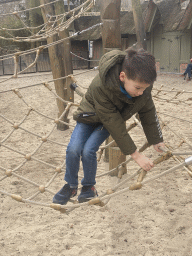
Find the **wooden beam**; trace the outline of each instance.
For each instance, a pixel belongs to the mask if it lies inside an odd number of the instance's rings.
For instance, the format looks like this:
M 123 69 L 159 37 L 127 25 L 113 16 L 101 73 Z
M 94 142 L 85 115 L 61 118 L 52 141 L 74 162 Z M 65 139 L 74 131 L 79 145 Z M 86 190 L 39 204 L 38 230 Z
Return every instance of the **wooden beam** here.
M 147 32 L 151 32 L 152 27 L 156 14 L 158 9 L 156 4 L 152 1 L 150 1 L 147 9 L 147 13 L 145 17 L 145 31 Z
M 121 0 L 104 0 L 106 1 L 102 1 L 101 8 L 101 22 L 103 23 L 102 28 L 102 35 L 103 51 L 104 53 L 111 50 L 112 49 L 121 49 L 121 40 L 120 21 L 120 12 Z
M 135 25 L 137 41 L 137 48 L 142 48 L 146 50 L 147 50 L 146 37 L 145 29 L 144 27 L 144 23 L 142 15 L 142 11 L 141 7 L 140 0 L 132 0 L 132 5 L 134 21 Z
M 103 49 L 103 53 L 105 53 L 114 49 L 121 49 L 121 40 L 120 19 L 120 12 L 121 0 L 104 0 L 106 1 L 102 1 L 101 8 L 101 22 L 103 23 L 102 28 L 102 37 Z M 122 154 L 122 152 L 113 147 L 114 148 L 106 149 L 105 152 L 105 161 L 109 161 L 109 169 L 112 169 L 122 162 L 126 161 L 126 156 Z M 109 143 L 112 139 L 111 135 L 106 141 L 106 143 Z M 111 174 L 114 175 L 118 175 L 118 174 L 117 170 Z

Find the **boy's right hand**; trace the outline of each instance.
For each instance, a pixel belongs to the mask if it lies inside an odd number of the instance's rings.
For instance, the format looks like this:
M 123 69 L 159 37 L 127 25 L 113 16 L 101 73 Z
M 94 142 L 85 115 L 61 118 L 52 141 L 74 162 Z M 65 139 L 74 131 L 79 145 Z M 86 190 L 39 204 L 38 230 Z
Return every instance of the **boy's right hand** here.
M 131 153 L 131 156 L 136 163 L 143 169 L 146 171 L 152 170 L 150 169 L 154 167 L 153 161 L 147 157 L 143 155 L 136 150 L 132 155 Z

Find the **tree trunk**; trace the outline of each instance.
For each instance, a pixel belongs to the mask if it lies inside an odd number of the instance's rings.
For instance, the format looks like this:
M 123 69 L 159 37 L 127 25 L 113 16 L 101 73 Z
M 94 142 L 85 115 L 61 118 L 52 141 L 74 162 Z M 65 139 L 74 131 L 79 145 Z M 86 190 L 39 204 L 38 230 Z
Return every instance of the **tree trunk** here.
M 52 46 L 48 48 L 50 61 L 53 77 L 53 79 L 55 79 L 66 76 L 70 74 L 72 74 L 72 61 L 70 56 L 69 58 L 70 50 L 70 42 L 68 39 L 62 43 Z M 69 84 L 72 82 L 70 78 L 66 79 L 63 79 L 54 81 L 55 85 L 56 92 L 58 96 L 65 100 L 72 101 L 74 101 L 74 92 L 69 88 Z M 51 16 L 56 15 L 55 6 L 52 4 L 44 6 L 41 10 L 45 24 L 48 20 L 49 15 Z M 63 38 L 67 37 L 68 35 L 66 31 L 62 31 L 57 34 L 47 38 L 47 43 L 49 44 Z M 59 111 L 58 116 L 60 116 L 64 111 L 66 106 L 67 105 L 58 99 L 57 98 L 57 103 Z M 61 123 L 59 123 L 56 127 L 60 130 L 65 130 L 69 128 L 68 125 L 65 125 Z M 40 0 L 41 5 L 45 4 L 50 2 L 50 0 Z M 67 115 L 62 119 L 62 121 L 69 122 Z M 52 25 L 47 25 L 50 26 Z
M 67 39 L 63 42 L 62 47 L 63 45 L 64 65 L 65 75 L 73 74 L 72 58 L 71 51 L 71 43 L 70 39 Z M 65 79 L 64 98 L 65 100 L 74 102 L 74 91 L 71 90 L 70 85 L 72 82 L 71 78 L 66 78 L 68 79 Z M 58 15 L 65 12 L 64 7 L 64 3 L 60 1 L 55 3 L 55 11 L 56 15 Z M 59 31 L 59 39 L 67 38 L 69 37 L 69 33 L 68 29 L 63 29 L 65 30 Z M 57 24 L 59 25 L 58 22 Z

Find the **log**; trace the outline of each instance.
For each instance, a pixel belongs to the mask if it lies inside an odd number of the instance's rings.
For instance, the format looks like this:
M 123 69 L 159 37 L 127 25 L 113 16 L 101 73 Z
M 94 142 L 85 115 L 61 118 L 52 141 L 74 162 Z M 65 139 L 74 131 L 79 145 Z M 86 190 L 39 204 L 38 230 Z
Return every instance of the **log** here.
M 126 157 L 121 151 L 119 148 L 120 147 L 109 147 L 109 170 L 111 170 L 115 168 L 120 164 L 121 164 L 121 163 L 126 161 Z M 110 173 L 110 176 L 118 176 L 120 170 L 121 174 L 121 176 L 126 173 L 127 173 L 126 165 L 122 165 L 124 166 L 121 166 L 121 170 L 119 169 L 117 169 Z M 120 175 L 119 178 L 121 178 Z

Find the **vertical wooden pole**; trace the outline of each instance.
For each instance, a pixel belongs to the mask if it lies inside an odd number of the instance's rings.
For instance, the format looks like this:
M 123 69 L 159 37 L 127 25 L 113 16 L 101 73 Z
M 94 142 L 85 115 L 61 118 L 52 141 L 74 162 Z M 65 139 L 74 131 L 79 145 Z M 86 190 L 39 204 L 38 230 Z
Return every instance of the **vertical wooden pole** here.
M 102 35 L 103 53 L 105 53 L 109 51 L 118 48 L 116 49 L 121 49 L 121 42 L 120 21 L 120 12 L 121 0 L 106 0 L 101 2 L 101 22 L 103 23 L 102 28 Z M 109 151 L 108 147 L 105 151 L 105 161 L 108 162 L 109 160 Z M 110 138 L 106 140 L 106 144 L 107 144 L 113 139 L 109 137 Z
M 68 39 L 69 35 L 69 33 L 68 29 L 63 29 L 65 30 L 59 31 L 58 35 L 60 40 L 61 39 L 66 38 L 62 45 L 61 46 L 63 49 L 63 57 L 64 65 L 65 75 L 73 74 L 72 58 L 71 51 L 71 41 L 72 40 Z M 71 78 L 66 78 L 68 79 L 65 79 L 64 98 L 65 100 L 74 102 L 74 92 L 75 91 L 71 90 L 70 85 L 72 82 Z M 60 1 L 55 3 L 55 11 L 56 15 L 58 15 L 65 12 L 64 6 L 64 2 L 62 1 Z M 69 0 L 68 2 L 68 9 L 69 7 Z M 67 122 L 69 121 L 67 120 L 66 120 Z M 57 24 L 59 25 L 58 22 Z M 68 116 L 68 113 L 67 114 Z
M 102 37 L 103 49 L 103 53 L 105 53 L 114 49 L 121 49 L 121 40 L 120 19 L 120 14 L 121 0 L 106 0 L 101 2 L 101 22 L 103 23 L 102 28 Z M 105 152 L 105 161 L 109 161 L 109 170 L 113 169 L 114 168 L 118 165 L 126 160 L 126 156 L 122 154 L 118 147 L 111 147 L 110 149 L 106 149 Z M 118 171 L 116 171 L 110 174 L 113 176 L 114 175 L 118 176 Z M 106 141 L 106 143 L 109 143 L 112 139 L 111 135 Z M 126 167 L 123 168 L 125 169 L 124 174 L 126 171 Z
M 117 145 L 113 145 L 112 147 L 109 147 L 109 170 L 111 170 L 115 168 L 120 164 L 126 161 L 126 156 L 122 153 L 120 149 Z M 121 176 L 119 175 L 120 173 L 119 174 L 120 169 L 116 169 L 110 173 L 111 176 L 115 176 L 122 177 L 123 174 L 127 173 L 126 165 L 122 165 L 121 168 Z
M 146 50 L 147 50 L 146 35 L 145 30 L 144 23 L 142 15 L 142 10 L 140 2 L 140 0 L 132 0 L 132 5 L 134 21 L 135 25 L 137 41 L 137 48 L 142 48 Z
M 55 79 L 62 77 L 63 77 L 72 73 L 72 60 L 70 64 L 70 58 L 66 59 L 65 54 L 68 50 L 70 54 L 69 46 L 67 49 L 65 40 L 64 43 L 62 43 L 52 46 L 48 48 L 50 61 L 53 77 Z M 66 79 L 57 80 L 54 82 L 55 84 L 56 93 L 63 99 L 65 100 L 72 101 L 74 100 L 74 92 L 70 89 L 68 85 L 70 82 L 70 77 L 66 83 Z M 44 6 L 41 9 L 43 18 L 45 23 L 48 22 L 50 16 L 56 15 L 55 10 L 55 6 L 52 4 Z M 62 33 L 58 32 L 58 34 L 51 36 L 47 38 L 47 43 L 49 44 L 58 40 L 62 38 L 59 37 L 64 36 L 65 38 L 67 34 Z M 58 110 L 59 110 L 58 116 L 60 116 L 63 112 L 65 110 L 66 104 L 57 99 Z M 60 130 L 64 130 L 68 129 L 68 125 L 65 125 L 60 123 L 56 126 Z M 50 2 L 50 0 L 40 0 L 41 5 L 43 5 Z M 69 121 L 66 116 L 61 120 L 67 122 Z M 48 23 L 48 27 L 52 25 Z
M 103 52 L 105 53 L 113 49 L 118 48 L 116 49 L 121 49 L 121 40 L 120 21 L 120 12 L 121 0 L 106 0 L 101 2 L 101 22 L 103 23 L 102 28 L 102 34 Z

